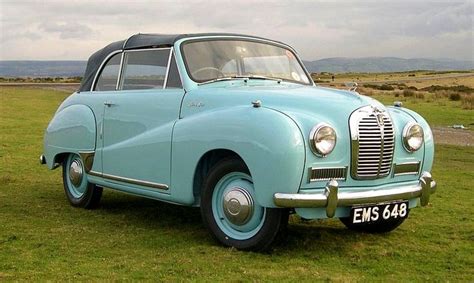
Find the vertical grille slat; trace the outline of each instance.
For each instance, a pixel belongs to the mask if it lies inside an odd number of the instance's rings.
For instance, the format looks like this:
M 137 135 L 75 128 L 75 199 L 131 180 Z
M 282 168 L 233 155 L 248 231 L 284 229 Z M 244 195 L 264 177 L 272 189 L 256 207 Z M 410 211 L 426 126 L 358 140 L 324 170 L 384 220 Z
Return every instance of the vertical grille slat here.
M 370 106 L 362 108 L 358 111 L 354 112 L 350 119 L 352 142 L 352 154 L 351 175 L 356 179 L 376 179 L 388 176 L 390 173 L 393 160 L 393 154 L 395 146 L 395 137 L 394 128 L 391 119 L 387 113 Z

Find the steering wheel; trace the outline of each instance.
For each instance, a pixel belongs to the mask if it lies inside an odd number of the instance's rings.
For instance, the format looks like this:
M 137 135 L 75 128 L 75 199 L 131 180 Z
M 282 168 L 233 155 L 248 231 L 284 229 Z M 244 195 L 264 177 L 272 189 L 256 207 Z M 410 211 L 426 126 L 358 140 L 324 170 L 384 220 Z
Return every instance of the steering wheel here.
M 224 77 L 225 75 L 224 73 L 217 68 L 213 67 L 203 67 L 191 72 L 192 76 L 196 76 L 196 74 L 197 74 L 204 71 L 216 71 L 214 72 L 218 73 L 218 77 Z

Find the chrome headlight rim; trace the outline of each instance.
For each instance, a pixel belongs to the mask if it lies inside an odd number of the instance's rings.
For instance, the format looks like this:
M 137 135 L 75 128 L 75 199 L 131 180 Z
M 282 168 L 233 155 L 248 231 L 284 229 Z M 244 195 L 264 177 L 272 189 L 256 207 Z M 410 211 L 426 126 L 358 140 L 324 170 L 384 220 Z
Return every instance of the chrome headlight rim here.
M 403 142 L 403 145 L 406 151 L 410 152 L 410 153 L 418 151 L 423 146 L 424 142 L 424 131 L 420 124 L 419 124 L 415 122 L 408 122 L 405 126 L 403 130 L 402 138 Z M 416 148 L 411 146 L 409 140 L 413 137 L 411 133 L 414 127 L 418 127 L 419 128 L 419 132 L 421 132 L 421 141 L 419 147 Z
M 317 156 L 320 157 L 325 157 L 331 153 L 332 153 L 336 145 L 337 141 L 337 134 L 335 129 L 330 124 L 322 122 L 313 127 L 311 131 L 310 132 L 309 138 L 311 151 Z M 316 142 L 316 138 L 318 133 L 325 127 L 329 128 L 333 131 L 334 135 L 334 143 L 329 151 L 325 153 L 323 152 L 317 147 Z

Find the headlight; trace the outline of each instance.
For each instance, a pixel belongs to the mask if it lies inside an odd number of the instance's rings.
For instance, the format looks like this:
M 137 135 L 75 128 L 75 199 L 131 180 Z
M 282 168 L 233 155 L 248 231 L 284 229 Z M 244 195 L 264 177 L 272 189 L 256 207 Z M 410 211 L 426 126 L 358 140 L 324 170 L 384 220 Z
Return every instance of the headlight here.
M 336 144 L 336 133 L 334 129 L 329 125 L 324 123 L 320 123 L 314 127 L 311 131 L 310 136 L 310 143 L 312 151 L 317 155 L 324 157 L 332 152 Z
M 422 127 L 418 124 L 413 122 L 409 122 L 405 127 L 403 131 L 403 144 L 406 150 L 410 152 L 412 152 L 416 151 L 421 148 L 422 145 L 424 141 L 424 133 Z

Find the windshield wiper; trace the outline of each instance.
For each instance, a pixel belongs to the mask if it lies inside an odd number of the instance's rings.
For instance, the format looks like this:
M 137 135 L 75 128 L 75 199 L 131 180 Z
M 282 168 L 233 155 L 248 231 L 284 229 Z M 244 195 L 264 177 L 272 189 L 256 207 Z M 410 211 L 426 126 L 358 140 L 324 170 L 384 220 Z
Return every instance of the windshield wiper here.
M 228 76 L 230 77 L 225 77 L 217 78 L 202 82 L 198 83 L 200 85 L 212 83 L 222 81 L 224 81 L 236 79 L 248 79 L 248 77 L 234 76 Z
M 252 79 L 269 80 L 276 81 L 279 83 L 283 80 L 279 78 L 277 78 L 269 77 L 257 75 L 245 76 L 237 75 L 239 76 L 233 76 L 218 78 L 207 81 L 206 81 L 199 83 L 199 85 L 212 83 L 222 81 L 224 81 L 236 79 L 240 79 L 247 80 Z

